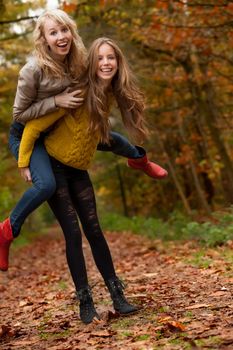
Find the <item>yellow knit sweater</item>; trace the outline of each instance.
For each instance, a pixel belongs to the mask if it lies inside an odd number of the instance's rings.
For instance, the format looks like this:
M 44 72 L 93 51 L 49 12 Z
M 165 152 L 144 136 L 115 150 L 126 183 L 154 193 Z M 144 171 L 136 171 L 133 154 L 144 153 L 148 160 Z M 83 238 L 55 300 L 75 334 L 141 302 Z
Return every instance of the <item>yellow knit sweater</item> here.
M 84 107 L 77 109 L 75 116 L 73 116 L 63 109 L 48 114 L 40 118 L 31 120 L 26 123 L 20 145 L 18 164 L 19 167 L 28 167 L 30 162 L 30 158 L 33 150 L 34 144 L 40 133 L 46 130 L 55 123 L 51 131 L 46 135 L 44 143 L 48 153 L 50 155 L 66 165 L 83 170 L 88 169 L 98 144 L 100 137 L 96 134 L 92 134 L 88 131 L 89 123 L 89 118 L 87 112 Z

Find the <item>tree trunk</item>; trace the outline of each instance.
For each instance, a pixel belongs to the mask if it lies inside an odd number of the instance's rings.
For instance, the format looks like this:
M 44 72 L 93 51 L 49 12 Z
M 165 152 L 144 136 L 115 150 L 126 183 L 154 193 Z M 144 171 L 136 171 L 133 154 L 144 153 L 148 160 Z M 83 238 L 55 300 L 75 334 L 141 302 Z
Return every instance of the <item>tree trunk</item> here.
M 206 77 L 206 82 L 201 88 L 194 79 L 193 76 L 194 75 L 192 63 L 190 57 L 183 61 L 181 63 L 187 75 L 188 79 L 188 84 L 190 92 L 191 92 L 196 109 L 198 115 L 205 119 L 206 125 L 210 131 L 213 140 L 215 144 L 221 158 L 222 162 L 224 166 L 221 172 L 221 176 L 225 197 L 229 203 L 233 203 L 233 169 L 232 162 L 228 154 L 225 146 L 220 134 L 220 132 L 217 126 L 218 115 L 217 108 L 214 103 L 213 92 L 210 85 L 207 81 L 208 78 Z M 206 100 L 203 96 L 203 90 L 206 95 Z
M 190 157 L 189 163 L 191 170 L 194 182 L 195 188 L 197 192 L 198 197 L 201 205 L 208 215 L 212 214 L 211 213 L 211 210 L 206 199 L 206 197 L 204 191 L 203 192 L 202 187 L 198 177 L 195 164 L 192 158 L 192 153 Z M 180 125 L 180 132 L 182 140 L 184 143 L 190 146 L 188 140 L 187 141 L 186 131 L 185 133 L 186 126 L 184 125 Z
M 123 212 L 126 217 L 129 217 L 129 214 L 127 205 L 126 194 L 124 184 L 121 173 L 120 167 L 118 163 L 117 162 L 116 167 L 117 176 L 119 183 L 121 196 L 123 207 Z
M 166 151 L 164 146 L 158 134 L 157 141 L 158 141 L 161 148 L 166 155 L 166 161 L 169 169 L 169 173 L 172 177 L 175 185 L 177 189 L 179 195 L 182 201 L 184 207 L 188 215 L 190 216 L 192 215 L 192 211 L 190 206 L 186 198 L 181 184 L 176 174 L 175 168 L 174 167 L 167 152 Z

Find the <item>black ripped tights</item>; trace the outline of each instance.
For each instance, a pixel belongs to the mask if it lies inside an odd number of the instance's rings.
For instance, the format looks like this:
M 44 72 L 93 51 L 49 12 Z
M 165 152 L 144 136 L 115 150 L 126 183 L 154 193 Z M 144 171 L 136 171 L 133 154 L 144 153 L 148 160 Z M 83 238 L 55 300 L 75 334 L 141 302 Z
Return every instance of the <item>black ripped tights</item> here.
M 115 272 L 109 248 L 99 224 L 96 208 L 95 194 L 87 171 L 80 170 L 66 166 L 52 158 L 51 160 L 57 183 L 57 188 L 55 194 L 47 201 L 56 217 L 59 222 L 64 234 L 66 243 L 66 250 L 67 262 L 77 291 L 88 284 L 87 272 L 82 247 L 82 236 L 77 216 L 77 214 L 82 225 L 83 231 L 90 245 L 95 262 L 104 280 L 107 280 L 115 276 Z

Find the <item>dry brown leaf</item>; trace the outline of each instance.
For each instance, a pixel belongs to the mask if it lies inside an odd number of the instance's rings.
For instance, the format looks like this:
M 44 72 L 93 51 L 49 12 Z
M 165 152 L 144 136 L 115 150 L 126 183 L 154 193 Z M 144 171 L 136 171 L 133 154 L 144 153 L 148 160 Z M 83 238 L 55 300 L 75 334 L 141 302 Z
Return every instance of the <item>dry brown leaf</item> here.
M 110 331 L 111 330 L 100 330 L 98 331 L 93 331 L 91 334 L 91 336 L 102 337 L 109 337 L 113 335 L 115 333 Z
M 196 304 L 189 306 L 185 307 L 186 310 L 189 310 L 201 308 L 207 308 L 213 306 L 212 304 L 205 304 L 199 303 L 201 304 Z
M 139 313 L 124 318 L 112 311 L 109 294 L 92 261 L 89 246 L 84 244 L 89 277 L 92 287 L 94 302 L 102 320 L 95 320 L 91 325 L 84 325 L 80 320 L 78 314 L 78 306 L 65 258 L 64 244 L 63 237 L 56 234 L 58 230 L 54 230 L 49 235 L 33 242 L 33 251 L 29 245 L 11 256 L 11 265 L 1 284 L 8 287 L 1 289 L 1 299 L 5 303 L 0 309 L 0 323 L 8 327 L 1 339 L 1 348 L 24 349 L 36 349 L 41 347 L 45 349 L 71 350 L 97 350 L 133 350 L 159 348 L 171 348 L 171 342 L 174 338 L 174 331 L 177 339 L 181 336 L 184 346 L 190 345 L 190 339 L 208 339 L 211 343 L 211 336 L 216 334 L 220 343 L 219 348 L 224 344 L 230 344 L 231 340 L 232 312 L 232 298 L 229 292 L 232 288 L 233 280 L 230 276 L 230 265 L 221 264 L 221 260 L 217 254 L 213 254 L 214 269 L 204 269 L 186 264 L 184 258 L 188 259 L 198 252 L 198 246 L 182 247 L 179 243 L 163 246 L 162 242 L 160 252 L 148 254 L 151 243 L 143 237 L 117 232 L 108 236 L 115 259 L 115 267 L 123 273 L 119 277 L 126 282 L 126 295 L 128 300 L 137 304 L 141 303 L 145 308 Z M 135 264 L 135 251 L 144 252 L 137 255 Z M 187 335 L 187 339 L 179 333 L 184 331 Z M 66 289 L 61 289 L 62 282 L 66 285 Z M 54 264 L 47 264 L 49 259 Z M 220 274 L 214 273 L 221 270 Z M 215 297 L 217 302 L 212 301 Z
M 209 296 L 212 297 L 220 297 L 226 294 L 227 291 L 217 291 L 215 292 L 210 294 Z

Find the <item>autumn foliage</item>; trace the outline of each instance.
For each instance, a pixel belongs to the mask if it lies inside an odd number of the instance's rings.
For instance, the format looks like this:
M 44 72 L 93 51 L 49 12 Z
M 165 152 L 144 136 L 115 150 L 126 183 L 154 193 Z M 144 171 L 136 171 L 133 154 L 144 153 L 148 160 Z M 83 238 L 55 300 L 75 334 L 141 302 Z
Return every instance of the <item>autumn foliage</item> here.
M 121 211 L 123 205 L 125 213 L 130 216 L 139 214 L 166 217 L 170 212 L 179 209 L 192 216 L 193 211 L 209 215 L 212 211 L 233 204 L 232 126 L 233 60 L 232 54 L 233 32 L 232 28 L 233 2 L 224 0 L 214 1 L 199 0 L 111 1 L 106 0 L 85 2 L 69 1 L 61 1 L 61 7 L 77 20 L 78 28 L 87 46 L 94 39 L 99 36 L 111 36 L 119 42 L 127 56 L 145 94 L 147 103 L 147 116 L 151 134 L 145 146 L 148 151 L 148 156 L 169 170 L 168 180 L 154 181 L 142 174 L 126 168 L 124 160 L 99 153 L 92 167 L 93 178 L 101 203 L 106 203 L 114 210 Z M 11 111 L 18 69 L 25 61 L 25 57 L 32 48 L 31 33 L 36 17 L 30 10 L 31 4 L 19 3 L 15 8 L 14 1 L 6 1 L 3 6 L 1 26 L 1 44 L 4 49 L 2 56 L 3 64 L 0 70 L 1 111 L 0 120 L 1 137 L 5 138 L 11 119 Z M 1 145 L 5 152 L 2 161 L 5 166 L 13 166 L 5 143 Z M 116 109 L 113 114 L 114 129 L 123 132 Z M 0 172 L 1 183 L 6 182 L 6 170 Z M 41 3 L 33 2 L 34 9 L 40 7 Z M 16 31 L 14 20 L 21 29 Z
M 125 349 L 129 350 L 150 349 L 232 349 L 232 256 L 233 152 L 232 148 L 233 108 L 233 0 L 86 0 L 59 1 L 60 7 L 71 15 L 77 22 L 80 33 L 86 45 L 99 36 L 110 36 L 119 42 L 137 76 L 146 98 L 146 113 L 151 134 L 145 145 L 150 159 L 157 162 L 168 170 L 170 177 L 161 181 L 156 181 L 139 172 L 127 168 L 125 159 L 98 151 L 90 172 L 97 195 L 97 206 L 101 213 L 113 212 L 115 219 L 112 226 L 114 231 L 106 235 L 109 242 L 118 274 L 128 284 L 126 290 L 131 300 L 143 307 L 141 313 L 122 319 L 113 311 L 109 297 L 100 276 L 95 268 L 85 239 L 84 247 L 89 275 L 95 302 L 103 320 L 85 327 L 78 318 L 76 297 L 66 263 L 64 242 L 59 228 L 50 229 L 50 234 L 41 237 L 19 250 L 11 250 L 11 266 L 8 273 L 0 275 L 0 348 L 68 350 L 79 349 Z M 0 202 L 0 220 L 6 217 L 26 187 L 17 171 L 17 165 L 8 149 L 8 136 L 18 72 L 33 48 L 32 33 L 37 16 L 47 4 L 44 0 L 27 1 L 1 0 L 0 5 Z M 112 112 L 111 119 L 114 130 L 124 133 L 117 108 Z M 116 227 L 124 221 L 119 213 L 129 217 L 125 219 L 130 231 L 139 222 L 135 230 L 139 237 Z M 190 238 L 184 242 L 162 242 L 158 239 L 149 240 L 141 234 L 169 240 Z M 30 216 L 31 224 L 41 234 L 37 218 Z M 41 221 L 52 220 L 47 210 Z M 197 245 L 197 239 L 205 244 L 205 250 Z M 189 221 L 189 217 L 198 218 L 199 222 Z

